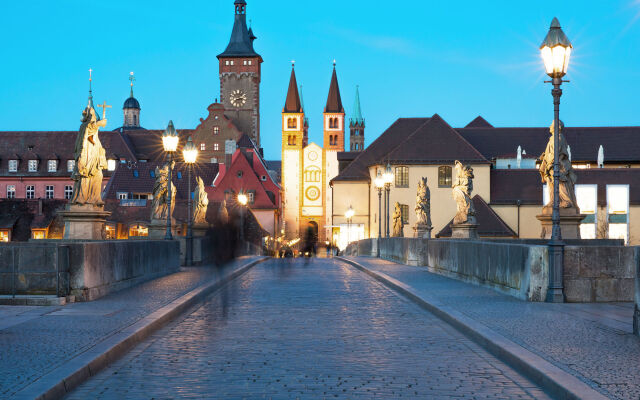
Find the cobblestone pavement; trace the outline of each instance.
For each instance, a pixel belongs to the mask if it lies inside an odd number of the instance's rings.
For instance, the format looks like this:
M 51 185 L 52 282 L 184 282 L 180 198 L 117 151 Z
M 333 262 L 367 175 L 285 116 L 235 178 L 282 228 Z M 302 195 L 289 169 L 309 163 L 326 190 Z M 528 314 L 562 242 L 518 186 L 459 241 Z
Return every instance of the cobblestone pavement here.
M 316 258 L 307 264 L 302 260 L 272 260 L 258 265 L 214 294 L 201 306 L 157 332 L 129 353 L 70 393 L 68 399 L 124 399 L 207 398 L 257 399 L 391 398 L 457 398 L 544 399 L 548 397 L 532 383 L 440 320 L 344 262 Z
M 426 294 L 478 321 L 527 349 L 537 354 L 587 383 L 609 397 L 623 399 L 640 399 L 640 340 L 631 333 L 631 326 L 633 309 L 630 303 L 596 304 L 557 304 L 525 302 L 489 289 L 430 273 L 423 267 L 414 267 L 369 257 L 348 257 L 374 271 L 381 272 L 407 285 L 416 294 Z
M 205 267 L 183 268 L 180 272 L 163 277 L 111 294 L 92 302 L 74 303 L 63 306 L 0 306 L 0 398 L 7 398 L 20 389 L 117 331 L 128 326 L 200 285 L 206 282 L 217 278 L 231 270 L 247 263 L 250 259 L 242 258 L 222 268 Z

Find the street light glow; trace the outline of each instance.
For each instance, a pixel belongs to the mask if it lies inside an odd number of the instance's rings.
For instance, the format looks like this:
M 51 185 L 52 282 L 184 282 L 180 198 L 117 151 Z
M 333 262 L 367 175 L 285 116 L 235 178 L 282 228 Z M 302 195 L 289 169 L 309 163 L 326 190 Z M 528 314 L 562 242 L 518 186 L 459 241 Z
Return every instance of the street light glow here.
M 237 197 L 239 203 L 243 205 L 243 206 L 247 204 L 248 199 L 245 193 L 239 193 Z
M 189 136 L 189 137 L 186 144 L 183 149 L 183 158 L 185 163 L 192 164 L 196 162 L 198 151 L 192 140 L 191 136 Z
M 351 205 L 348 210 L 345 213 L 345 217 L 348 219 L 352 218 L 354 216 L 355 212 L 352 207 Z
M 374 181 L 377 189 L 382 189 L 384 185 L 385 181 L 380 170 L 379 169 L 376 177 Z
M 170 119 L 169 123 L 162 136 L 163 146 L 165 151 L 171 153 L 176 151 L 179 139 L 177 132 L 174 127 L 173 123 Z
M 562 30 L 558 20 L 555 17 L 552 21 L 550 28 L 543 42 L 540 47 L 541 54 L 544 64 L 546 73 L 552 78 L 561 78 L 567 73 L 572 47 L 568 38 Z
M 388 163 L 386 167 L 386 169 L 384 174 L 383 176 L 385 185 L 386 184 L 391 184 L 393 181 L 394 175 L 392 171 L 391 165 Z

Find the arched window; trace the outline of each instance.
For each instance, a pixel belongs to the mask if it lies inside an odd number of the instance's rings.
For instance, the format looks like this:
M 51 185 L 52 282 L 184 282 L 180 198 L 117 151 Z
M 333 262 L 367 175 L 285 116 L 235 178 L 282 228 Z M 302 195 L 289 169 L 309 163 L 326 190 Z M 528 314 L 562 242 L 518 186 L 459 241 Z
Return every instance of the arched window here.
M 441 187 L 451 187 L 452 183 L 452 167 L 448 166 L 440 166 L 438 169 L 438 186 Z
M 297 127 L 297 122 L 296 118 L 288 118 L 287 123 L 288 130 L 289 129 L 296 129 Z

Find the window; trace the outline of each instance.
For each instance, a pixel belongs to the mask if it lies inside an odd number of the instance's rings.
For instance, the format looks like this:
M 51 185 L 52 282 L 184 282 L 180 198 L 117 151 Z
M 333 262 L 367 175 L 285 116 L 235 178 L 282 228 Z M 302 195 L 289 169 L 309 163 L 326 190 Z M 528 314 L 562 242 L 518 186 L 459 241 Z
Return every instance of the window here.
M 133 193 L 132 198 L 135 199 L 143 199 L 145 200 L 149 198 L 149 194 L 147 193 Z
M 337 117 L 331 117 L 333 118 L 329 118 L 329 129 L 337 129 L 339 128 L 339 124 L 338 119 Z
M 227 65 L 229 65 L 229 60 L 225 60 L 225 65 L 229 66 Z
M 28 163 L 28 171 L 31 172 L 37 172 L 38 165 L 38 161 L 36 160 L 29 160 Z
M 400 204 L 401 213 L 402 219 L 403 224 L 408 224 L 409 212 L 409 206 L 404 204 Z
M 290 129 L 296 129 L 297 127 L 297 119 L 295 118 L 288 118 L 287 123 L 287 128 Z
M 65 199 L 69 200 L 72 198 L 73 192 L 73 186 L 69 185 L 65 185 L 64 194 Z
M 395 167 L 395 186 L 398 187 L 409 187 L 408 168 L 409 167 L 401 166 L 399 167 Z
M 120 200 L 124 200 L 128 199 L 128 193 L 126 192 L 117 192 L 117 198 Z
M 438 169 L 438 187 L 451 187 L 452 185 L 452 167 L 448 166 L 440 166 Z
M 181 171 L 178 171 L 177 173 L 177 177 L 178 179 L 182 179 L 182 175 Z
M 54 186 L 52 185 L 47 185 L 46 187 L 45 194 L 45 198 L 48 199 L 53 199 L 54 197 Z
M 216 157 L 214 157 L 210 159 L 210 163 L 217 163 L 218 161 Z
M 242 178 L 243 174 L 243 171 L 242 170 L 238 170 L 237 172 L 237 176 L 238 178 Z
M 26 199 L 34 199 L 35 197 L 35 186 L 31 185 L 27 185 L 29 186 L 26 186 Z
M 75 160 L 68 160 L 67 163 L 67 172 L 73 172 L 73 170 L 75 166 Z
M 266 181 L 267 179 L 266 175 L 262 175 L 261 177 L 261 181 Z
M 250 191 L 246 192 L 248 204 L 254 204 L 255 198 L 255 191 Z
M 607 208 L 609 228 L 608 235 L 610 239 L 624 239 L 626 244 L 628 241 L 628 225 L 629 195 L 629 185 L 606 185 L 607 201 Z
M 205 143 L 201 143 L 200 146 L 200 151 L 205 151 L 206 149 L 206 145 Z
M 575 189 L 578 206 L 582 214 L 586 214 L 586 217 L 581 222 L 579 227 L 580 231 L 580 237 L 583 239 L 595 239 L 597 236 L 596 228 L 597 220 L 596 222 L 597 198 L 597 185 L 576 185 Z
M 214 143 L 214 151 L 219 151 L 219 143 Z
M 15 197 L 15 185 L 7 185 L 7 199 L 14 199 Z
M 14 160 L 16 159 L 12 160 L 9 160 L 9 167 L 8 165 L 9 172 L 17 172 L 18 162 L 18 160 Z
M 114 171 L 116 167 L 116 160 L 112 159 L 108 159 L 110 160 L 107 160 L 107 167 L 108 171 Z
M 288 138 L 288 145 L 296 145 L 296 137 L 293 135 L 289 135 Z
M 57 160 L 48 160 L 48 162 L 47 166 L 48 172 L 56 172 L 57 170 Z
M 220 128 L 217 126 L 216 125 L 213 129 L 213 134 L 215 135 L 219 135 L 220 131 Z
M 148 228 L 145 226 L 138 224 L 134 224 L 136 225 L 131 225 L 129 228 L 129 236 L 131 237 L 148 236 Z

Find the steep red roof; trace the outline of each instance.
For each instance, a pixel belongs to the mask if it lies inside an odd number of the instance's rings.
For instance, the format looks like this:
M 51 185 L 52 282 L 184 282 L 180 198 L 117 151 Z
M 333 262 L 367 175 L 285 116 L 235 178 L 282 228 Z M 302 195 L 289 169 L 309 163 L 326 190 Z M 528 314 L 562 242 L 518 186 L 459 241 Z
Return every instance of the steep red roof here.
M 336 70 L 334 64 L 330 85 L 329 92 L 326 105 L 324 111 L 326 113 L 344 113 L 344 109 L 341 100 L 340 92 L 337 77 Z
M 303 112 L 301 104 L 300 96 L 298 90 L 296 77 L 294 68 L 292 68 L 289 85 L 284 108 L 283 107 L 283 112 L 288 113 L 299 113 Z

